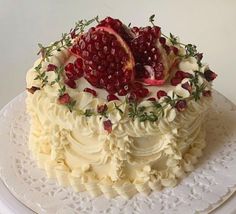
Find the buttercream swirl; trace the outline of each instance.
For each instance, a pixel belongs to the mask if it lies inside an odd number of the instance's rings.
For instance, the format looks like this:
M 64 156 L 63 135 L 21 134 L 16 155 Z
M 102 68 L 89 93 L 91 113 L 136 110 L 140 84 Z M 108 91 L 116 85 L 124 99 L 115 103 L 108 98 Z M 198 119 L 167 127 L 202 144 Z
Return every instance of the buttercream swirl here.
M 148 121 L 140 122 L 139 120 L 128 117 L 128 107 L 125 103 L 120 107 L 124 113 L 122 114 L 118 111 L 109 111 L 108 116 L 113 124 L 113 130 L 110 135 L 104 130 L 103 123 L 104 119 L 97 115 L 89 117 L 80 114 L 80 109 L 89 109 L 96 110 L 97 105 L 106 103 L 110 110 L 114 107 L 114 102 L 106 102 L 102 93 L 96 98 L 85 92 L 68 89 L 73 99 L 77 100 L 75 111 L 71 112 L 64 106 L 57 104 L 58 88 L 56 84 L 52 86 L 48 85 L 32 94 L 28 94 L 27 101 L 27 110 L 31 117 L 31 126 L 29 142 L 29 147 L 41 167 L 45 169 L 49 177 L 55 177 L 61 185 L 71 185 L 75 191 L 82 191 L 87 190 L 91 195 L 96 196 L 103 193 L 108 197 L 113 197 L 118 194 L 128 199 L 138 191 L 147 194 L 152 190 L 158 190 L 163 187 L 177 185 L 177 179 L 183 177 L 186 172 L 193 170 L 193 165 L 202 154 L 205 143 L 204 121 L 212 98 L 203 98 L 198 101 L 189 101 L 187 109 L 181 113 L 170 107 L 165 108 L 164 116 L 155 122 Z M 66 49 L 56 53 L 51 57 L 49 62 L 59 66 L 72 59 Z M 27 87 L 39 86 L 34 70 L 30 69 L 27 74 Z M 190 72 L 196 67 L 196 62 L 192 58 L 180 63 L 180 67 Z M 180 88 L 175 88 L 175 93 L 187 98 L 190 94 Z M 55 78 L 55 72 L 49 72 L 49 82 Z M 143 101 L 139 106 L 149 106 L 148 101 Z M 44 63 L 42 68 L 46 69 L 47 63 Z M 169 93 L 174 92 L 170 86 Z M 119 106 L 121 101 L 116 101 Z

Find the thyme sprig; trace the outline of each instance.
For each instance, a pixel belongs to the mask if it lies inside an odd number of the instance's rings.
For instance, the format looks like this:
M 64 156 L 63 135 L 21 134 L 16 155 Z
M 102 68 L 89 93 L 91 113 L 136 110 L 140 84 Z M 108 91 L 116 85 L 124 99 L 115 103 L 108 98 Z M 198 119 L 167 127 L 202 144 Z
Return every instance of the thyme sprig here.
M 41 50 L 37 53 L 40 54 L 41 54 L 43 59 L 46 59 L 46 61 L 49 61 L 49 57 L 53 55 L 51 54 L 55 51 L 60 51 L 64 48 L 67 48 L 71 46 L 72 44 L 72 40 L 76 37 L 83 33 L 85 31 L 86 27 L 90 25 L 94 22 L 99 22 L 99 20 L 98 16 L 95 17 L 89 20 L 79 20 L 79 21 L 75 23 L 75 27 L 72 29 L 71 29 L 69 33 L 64 33 L 63 32 L 62 37 L 60 40 L 56 41 L 50 45 L 48 46 L 43 46 L 43 45 L 39 43 L 38 45 L 40 49 Z
M 172 45 L 179 45 L 184 47 L 186 52 L 186 54 L 184 55 L 179 55 L 179 57 L 184 58 L 193 57 L 197 58 L 198 62 L 199 60 L 198 55 L 200 54 L 197 50 L 196 45 L 190 44 L 185 44 L 178 41 L 178 37 L 173 35 L 174 34 L 170 33 L 169 37 L 162 33 L 161 34 L 162 36 L 169 40 Z M 149 17 L 149 23 L 150 21 L 152 25 L 155 26 L 154 22 L 155 16 L 155 14 L 154 14 Z

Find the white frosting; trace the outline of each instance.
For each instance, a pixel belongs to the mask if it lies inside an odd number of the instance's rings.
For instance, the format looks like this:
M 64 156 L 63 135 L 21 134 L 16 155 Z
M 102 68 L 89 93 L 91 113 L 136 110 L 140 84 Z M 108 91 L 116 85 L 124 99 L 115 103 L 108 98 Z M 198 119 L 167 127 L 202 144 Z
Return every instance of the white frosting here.
M 47 85 L 33 94 L 28 94 L 27 103 L 27 110 L 31 117 L 31 126 L 29 142 L 29 147 L 41 167 L 45 169 L 49 177 L 56 178 L 61 185 L 71 185 L 75 191 L 82 191 L 87 190 L 93 197 L 102 193 L 109 197 L 120 195 L 127 199 L 138 191 L 147 194 L 152 190 L 157 190 L 167 186 L 176 186 L 178 178 L 184 177 L 185 172 L 193 170 L 193 165 L 201 155 L 205 144 L 204 120 L 211 100 L 210 98 L 202 98 L 199 102 L 188 101 L 188 107 L 182 114 L 169 107 L 165 109 L 164 117 L 155 122 L 133 120 L 127 116 L 128 107 L 124 104 L 120 107 L 125 114 L 121 114 L 117 110 L 107 114 L 113 125 L 113 131 L 109 134 L 104 130 L 103 121 L 99 116 L 86 117 L 80 114 L 81 109 L 95 109 L 98 104 L 105 103 L 106 94 L 105 90 L 95 89 L 98 93 L 98 99 L 87 93 L 81 91 L 87 86 L 91 87 L 82 77 L 78 82 L 78 90 L 67 89 L 72 98 L 77 100 L 75 110 L 71 113 L 65 106 L 57 104 L 58 88 L 56 84 L 52 86 Z M 59 66 L 73 59 L 65 49 L 50 58 L 50 62 Z M 35 79 L 36 74 L 33 68 L 27 72 L 27 87 L 40 86 L 40 82 Z M 184 97 L 189 97 L 189 92 L 181 87 L 164 86 L 170 95 L 173 91 Z M 196 61 L 190 59 L 180 63 L 180 69 L 186 70 L 190 72 L 196 68 Z M 48 72 L 49 82 L 55 80 L 55 72 Z M 155 96 L 156 91 L 160 90 L 160 87 L 149 87 L 152 92 L 150 96 Z M 114 102 L 107 103 L 109 109 L 114 108 Z M 149 106 L 150 102 L 144 101 L 140 105 Z M 46 69 L 47 63 L 43 63 L 43 69 Z M 119 105 L 120 101 L 116 101 Z

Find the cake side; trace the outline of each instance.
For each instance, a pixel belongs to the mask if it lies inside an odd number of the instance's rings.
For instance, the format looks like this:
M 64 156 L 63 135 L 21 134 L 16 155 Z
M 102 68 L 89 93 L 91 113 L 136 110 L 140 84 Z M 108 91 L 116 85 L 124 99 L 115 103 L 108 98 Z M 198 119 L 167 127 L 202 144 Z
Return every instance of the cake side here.
M 128 110 L 128 105 L 120 101 L 108 102 L 102 98 L 95 98 L 89 93 L 78 91 L 72 95 L 73 99 L 78 100 L 74 111 L 70 112 L 66 107 L 57 103 L 57 89 L 52 86 L 46 86 L 42 89 L 37 91 L 33 94 L 28 93 L 27 102 L 27 110 L 31 117 L 31 128 L 29 142 L 29 147 L 37 160 L 40 167 L 44 168 L 50 178 L 57 178 L 59 184 L 66 185 L 71 185 L 75 191 L 82 191 L 87 190 L 94 196 L 104 193 L 108 198 L 119 194 L 128 199 L 138 191 L 147 194 L 153 189 L 160 189 L 164 186 L 175 186 L 177 183 L 177 179 L 183 177 L 186 172 L 193 170 L 193 165 L 201 154 L 205 144 L 204 122 L 206 117 L 205 117 L 211 101 L 211 97 L 205 97 L 196 102 L 193 100 L 189 102 L 188 107 L 184 112 L 179 113 L 174 109 L 169 107 L 164 110 L 164 117 L 155 122 L 147 121 L 140 123 L 137 118 L 134 120 L 127 116 Z M 113 109 L 115 104 L 120 105 L 123 115 L 118 111 L 111 111 L 108 115 L 113 124 L 113 129 L 111 134 L 107 133 L 103 126 L 104 119 L 99 115 L 90 117 L 82 116 L 78 113 L 82 109 L 87 109 L 96 110 L 97 106 L 106 103 L 109 109 Z M 48 63 L 55 62 L 59 66 L 71 57 L 65 49 L 52 57 L 50 62 L 44 64 L 46 70 Z M 27 78 L 28 86 L 37 85 L 35 78 L 35 73 L 32 68 L 28 73 Z M 138 106 L 150 106 L 151 101 L 143 101 Z M 195 66 L 189 59 L 185 64 Z M 170 87 L 169 94 L 173 93 Z M 56 74 L 51 73 L 52 76 Z

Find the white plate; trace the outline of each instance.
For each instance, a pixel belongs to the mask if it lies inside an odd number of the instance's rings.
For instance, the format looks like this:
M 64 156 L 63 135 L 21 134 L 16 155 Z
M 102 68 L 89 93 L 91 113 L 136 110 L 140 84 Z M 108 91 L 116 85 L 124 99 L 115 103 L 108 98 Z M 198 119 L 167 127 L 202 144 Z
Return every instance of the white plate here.
M 160 192 L 154 192 L 148 197 L 139 194 L 127 201 L 119 197 L 109 200 L 103 196 L 93 199 L 86 193 L 75 193 L 69 188 L 64 188 L 57 186 L 54 182 L 47 179 L 45 173 L 37 167 L 35 163 L 31 158 L 27 146 L 27 139 L 29 127 L 28 117 L 25 112 L 25 93 L 21 94 L 13 100 L 0 111 L 0 144 L 1 148 L 0 153 L 0 176 L 11 192 L 14 195 L 24 204 L 36 212 L 45 213 L 90 213 L 174 213 L 189 214 L 198 212 L 203 213 L 207 213 L 214 209 L 224 202 L 236 189 L 236 132 L 236 106 L 229 101 L 219 93 L 215 92 L 213 107 L 209 114 L 209 118 L 207 122 L 208 135 L 207 140 L 207 146 L 201 159 L 197 165 L 196 170 L 187 176 L 177 187 L 164 190 Z

